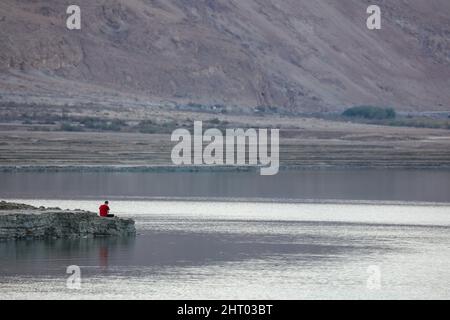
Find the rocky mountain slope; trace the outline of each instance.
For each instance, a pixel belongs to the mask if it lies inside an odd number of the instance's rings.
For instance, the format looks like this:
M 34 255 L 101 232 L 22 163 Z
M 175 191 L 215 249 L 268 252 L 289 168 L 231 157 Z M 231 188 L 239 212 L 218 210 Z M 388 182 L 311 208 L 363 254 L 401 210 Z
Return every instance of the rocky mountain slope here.
M 45 97 L 55 102 L 70 98 L 74 100 L 105 101 L 110 98 L 118 104 L 139 101 L 158 104 L 163 101 L 234 105 L 253 107 L 259 105 L 274 106 L 297 111 L 314 111 L 337 110 L 346 106 L 358 104 L 390 105 L 403 110 L 450 110 L 450 0 L 401 0 L 397 1 L 337 0 L 110 0 L 45 1 L 1 0 L 0 8 L 0 101 L 18 100 L 23 101 Z M 81 7 L 83 28 L 79 31 L 70 31 L 65 27 L 66 7 L 74 2 Z M 374 31 L 366 29 L 366 7 L 371 4 L 379 4 L 382 10 L 382 29 Z

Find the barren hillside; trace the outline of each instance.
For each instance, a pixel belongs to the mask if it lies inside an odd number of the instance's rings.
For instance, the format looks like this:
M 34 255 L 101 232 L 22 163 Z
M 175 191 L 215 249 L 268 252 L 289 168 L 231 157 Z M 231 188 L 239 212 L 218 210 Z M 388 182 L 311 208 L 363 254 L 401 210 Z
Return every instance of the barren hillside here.
M 166 101 L 247 106 L 267 105 L 300 111 L 337 110 L 349 105 L 362 104 L 389 105 L 405 110 L 450 110 L 450 0 L 372 1 L 356 0 L 98 0 L 63 1 L 59 0 L 1 0 L 0 7 L 0 100 L 32 100 L 43 96 L 58 101 L 63 98 L 102 100 L 121 96 L 156 103 Z M 70 31 L 65 27 L 66 7 L 74 3 L 80 5 L 82 12 L 82 31 Z M 374 2 L 382 7 L 382 30 L 371 31 L 366 28 L 366 7 Z

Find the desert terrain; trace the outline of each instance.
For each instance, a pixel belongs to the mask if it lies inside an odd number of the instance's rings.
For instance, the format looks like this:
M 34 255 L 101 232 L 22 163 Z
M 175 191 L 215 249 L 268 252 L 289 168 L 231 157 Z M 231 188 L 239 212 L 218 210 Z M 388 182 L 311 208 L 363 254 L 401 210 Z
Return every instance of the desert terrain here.
M 446 0 L 381 1 L 382 30 L 367 30 L 366 23 L 368 2 L 363 0 L 272 1 L 268 0 L 166 0 L 123 0 L 77 1 L 82 15 L 81 30 L 67 30 L 66 1 L 31 1 L 1 0 L 0 8 L 0 167 L 10 171 L 20 166 L 82 166 L 86 167 L 118 166 L 133 167 L 170 166 L 171 132 L 178 127 L 191 128 L 194 120 L 203 120 L 206 127 L 279 128 L 281 136 L 280 157 L 282 167 L 419 167 L 450 168 L 450 23 L 450 2 Z M 405 118 L 428 112 L 422 128 L 409 128 L 335 120 L 328 114 L 339 114 L 347 108 L 360 104 L 393 108 Z
M 44 124 L 13 121 L 0 123 L 0 165 L 3 170 L 17 170 L 19 166 L 36 166 L 41 167 L 63 166 L 82 167 L 86 170 L 104 166 L 135 167 L 163 167 L 172 166 L 170 155 L 175 142 L 171 142 L 170 134 L 176 127 L 184 127 L 190 130 L 193 120 L 203 120 L 204 128 L 215 127 L 220 129 L 231 128 L 280 128 L 280 166 L 284 168 L 361 167 L 450 168 L 450 130 L 440 129 L 399 127 L 326 120 L 308 117 L 299 117 L 275 115 L 267 116 L 220 114 L 174 111 L 168 112 L 158 108 L 134 108 L 126 112 L 121 109 L 111 109 L 107 110 L 103 108 L 96 113 L 92 111 L 98 117 L 103 113 L 102 120 L 110 117 L 123 125 L 119 131 L 97 130 L 83 127 L 82 131 L 60 131 L 58 120 L 52 124 Z M 140 127 L 141 119 L 150 119 L 150 127 Z M 79 113 L 69 114 L 68 118 L 82 115 L 90 119 L 89 112 Z

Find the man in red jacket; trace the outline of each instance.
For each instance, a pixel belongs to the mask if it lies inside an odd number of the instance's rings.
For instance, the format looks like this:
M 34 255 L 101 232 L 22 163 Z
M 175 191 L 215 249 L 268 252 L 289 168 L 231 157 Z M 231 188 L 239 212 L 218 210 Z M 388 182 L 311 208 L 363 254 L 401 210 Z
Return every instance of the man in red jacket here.
M 109 214 L 109 211 L 110 209 L 108 205 L 109 203 L 108 201 L 104 201 L 106 202 L 100 206 L 99 209 L 99 215 L 102 217 L 114 217 L 114 215 L 113 214 Z

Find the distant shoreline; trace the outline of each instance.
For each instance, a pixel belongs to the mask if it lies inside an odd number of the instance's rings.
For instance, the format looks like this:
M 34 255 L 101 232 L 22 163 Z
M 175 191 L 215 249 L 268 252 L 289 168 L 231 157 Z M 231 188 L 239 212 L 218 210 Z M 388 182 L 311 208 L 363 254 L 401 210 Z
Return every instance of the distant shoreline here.
M 116 165 L 47 165 L 20 165 L 16 166 L 0 165 L 0 173 L 41 172 L 45 172 L 49 173 L 56 172 L 68 172 L 117 173 L 174 173 L 192 173 L 196 172 L 203 173 L 212 173 L 229 172 L 233 173 L 240 172 L 256 172 L 261 167 L 255 166 L 209 166 L 205 165 L 199 166 L 181 166 L 159 165 L 144 166 Z M 372 166 L 366 165 L 354 165 L 350 166 L 336 165 L 296 165 L 286 166 L 280 165 L 280 171 L 331 170 L 396 170 L 450 170 L 450 166 L 446 165 L 440 165 L 407 166 L 395 165 L 390 166 L 382 165 L 376 165 Z

